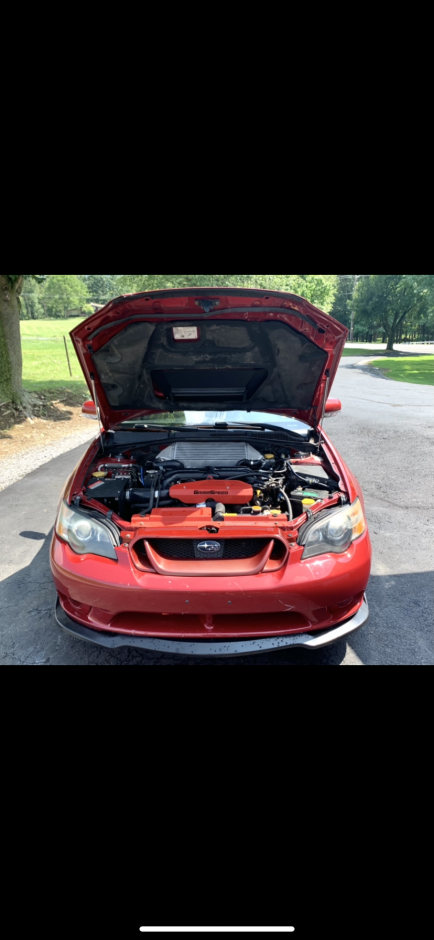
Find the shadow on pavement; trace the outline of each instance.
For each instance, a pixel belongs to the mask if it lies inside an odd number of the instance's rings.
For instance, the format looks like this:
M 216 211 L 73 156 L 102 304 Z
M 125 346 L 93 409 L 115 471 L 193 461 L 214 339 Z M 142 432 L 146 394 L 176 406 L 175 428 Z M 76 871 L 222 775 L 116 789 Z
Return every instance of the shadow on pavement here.
M 302 650 L 281 651 L 253 656 L 222 659 L 173 657 L 162 654 L 144 653 L 128 649 L 109 652 L 69 636 L 60 629 L 54 618 L 55 591 L 49 566 L 49 551 L 51 532 L 46 538 L 42 533 L 26 531 L 20 537 L 45 540 L 31 563 L 0 583 L 0 609 L 2 613 L 0 632 L 0 661 L 2 665 L 305 665 L 378 664 L 390 665 L 429 664 L 433 663 L 431 637 L 432 601 L 432 572 L 378 576 L 372 576 L 368 590 L 370 619 L 363 629 L 348 638 L 348 647 L 345 641 L 313 653 Z M 426 623 L 426 633 L 420 632 L 421 623 Z M 413 630 L 416 619 L 418 631 Z

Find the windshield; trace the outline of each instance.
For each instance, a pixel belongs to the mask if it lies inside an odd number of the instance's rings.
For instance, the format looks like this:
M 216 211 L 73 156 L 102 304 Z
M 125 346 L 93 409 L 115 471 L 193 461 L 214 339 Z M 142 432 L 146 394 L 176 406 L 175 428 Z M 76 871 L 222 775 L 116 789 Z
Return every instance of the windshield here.
M 305 423 L 294 418 L 272 413 L 237 411 L 177 411 L 166 413 L 148 415 L 120 423 L 118 427 L 130 428 L 135 425 L 140 424 L 149 427 L 156 425 L 187 427 L 198 426 L 214 426 L 219 423 L 253 425 L 257 424 L 274 425 L 302 435 L 307 435 L 311 428 Z

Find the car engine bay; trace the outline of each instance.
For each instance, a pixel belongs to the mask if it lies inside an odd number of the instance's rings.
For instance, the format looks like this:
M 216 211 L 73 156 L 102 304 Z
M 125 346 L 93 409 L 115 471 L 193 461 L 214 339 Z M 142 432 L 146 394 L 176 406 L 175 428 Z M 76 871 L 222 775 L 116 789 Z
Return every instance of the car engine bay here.
M 321 444 L 312 438 L 308 443 L 296 441 L 264 441 L 265 435 L 254 434 L 254 442 L 248 439 L 190 440 L 172 438 L 166 445 L 156 443 L 107 448 L 108 454 L 100 453 L 90 468 L 81 495 L 97 509 L 96 503 L 128 523 L 134 516 L 145 517 L 157 509 L 160 514 L 167 510 L 181 508 L 185 510 L 211 509 L 212 522 L 223 522 L 226 518 L 249 516 L 261 517 L 286 515 L 292 521 L 316 504 L 340 493 L 339 481 L 320 449 Z

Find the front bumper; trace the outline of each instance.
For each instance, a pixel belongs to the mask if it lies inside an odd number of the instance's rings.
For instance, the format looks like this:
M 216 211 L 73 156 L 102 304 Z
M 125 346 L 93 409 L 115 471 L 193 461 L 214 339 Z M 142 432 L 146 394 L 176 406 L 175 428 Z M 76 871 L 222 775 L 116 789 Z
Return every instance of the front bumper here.
M 358 630 L 366 623 L 369 617 L 368 603 L 365 595 L 361 606 L 355 615 L 341 624 L 313 635 L 306 633 L 295 635 L 272 637 L 263 637 L 248 640 L 198 641 L 133 636 L 95 631 L 76 622 L 69 617 L 62 608 L 57 597 L 55 611 L 56 622 L 69 634 L 108 649 L 115 649 L 123 647 L 131 647 L 139 650 L 189 656 L 241 656 L 295 647 L 300 647 L 313 651 L 329 645 Z
M 303 550 L 300 546 L 291 548 L 289 560 L 280 570 L 242 577 L 193 577 L 173 577 L 139 571 L 132 563 L 130 550 L 122 546 L 116 549 L 118 561 L 98 556 L 79 556 L 57 537 L 53 537 L 51 553 L 51 569 L 61 605 L 67 616 L 91 631 L 145 638 L 190 641 L 240 641 L 314 634 L 319 635 L 338 626 L 358 613 L 369 578 L 371 554 L 369 537 L 367 532 L 344 553 L 326 555 L 304 561 L 300 558 Z

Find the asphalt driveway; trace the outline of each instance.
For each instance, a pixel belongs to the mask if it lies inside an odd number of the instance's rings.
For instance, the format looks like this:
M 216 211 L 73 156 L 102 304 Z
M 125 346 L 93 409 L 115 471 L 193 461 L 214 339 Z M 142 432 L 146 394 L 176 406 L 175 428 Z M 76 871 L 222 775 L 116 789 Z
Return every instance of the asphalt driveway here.
M 313 654 L 298 649 L 237 659 L 188 659 L 123 650 L 109 653 L 70 637 L 57 626 L 53 615 L 55 595 L 48 563 L 49 543 L 62 484 L 86 449 L 83 445 L 51 461 L 0 493 L 0 513 L 3 542 L 0 572 L 0 665 L 411 665 L 427 665 L 433 662 L 432 626 L 434 567 L 432 544 L 434 513 L 433 447 L 434 435 L 433 393 L 431 387 L 396 383 L 356 365 L 358 359 L 344 358 L 331 394 L 342 399 L 343 412 L 326 422 L 327 431 L 363 487 L 374 553 L 372 575 L 368 591 L 371 616 L 367 625 L 347 641 Z

